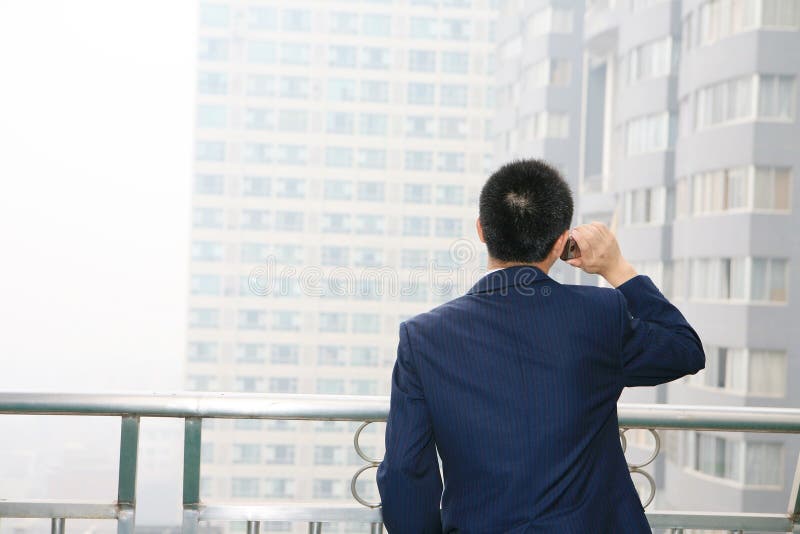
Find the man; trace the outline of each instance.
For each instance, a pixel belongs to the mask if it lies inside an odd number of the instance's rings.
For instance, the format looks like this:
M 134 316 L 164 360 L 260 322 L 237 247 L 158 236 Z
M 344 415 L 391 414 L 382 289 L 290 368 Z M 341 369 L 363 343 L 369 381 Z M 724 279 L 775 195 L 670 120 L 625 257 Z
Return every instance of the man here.
M 481 193 L 477 232 L 489 251 L 488 273 L 465 295 L 403 323 L 392 381 L 391 402 L 386 431 L 386 453 L 377 473 L 384 521 L 390 534 L 472 533 L 625 533 L 651 533 L 641 503 L 630 478 L 619 439 L 616 403 L 624 387 L 657 385 L 703 369 L 705 360 L 700 339 L 678 310 L 668 302 L 648 277 L 638 275 L 622 256 L 613 234 L 600 222 L 579 226 L 571 232 L 582 254 L 568 263 L 601 276 L 616 289 L 558 284 L 546 275 L 566 244 L 574 206 L 569 188 L 557 171 L 539 160 L 508 163 L 489 178 Z M 440 478 L 437 449 L 443 465 L 444 489 Z

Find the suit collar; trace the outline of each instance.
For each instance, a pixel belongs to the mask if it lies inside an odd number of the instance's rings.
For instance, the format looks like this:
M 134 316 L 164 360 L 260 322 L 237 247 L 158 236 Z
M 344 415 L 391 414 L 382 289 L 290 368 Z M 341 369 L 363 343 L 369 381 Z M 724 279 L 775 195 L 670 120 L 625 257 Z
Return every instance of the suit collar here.
M 518 286 L 528 286 L 534 283 L 552 279 L 539 268 L 532 266 L 515 266 L 494 271 L 487 274 L 477 281 L 467 294 L 472 294 L 496 291 Z

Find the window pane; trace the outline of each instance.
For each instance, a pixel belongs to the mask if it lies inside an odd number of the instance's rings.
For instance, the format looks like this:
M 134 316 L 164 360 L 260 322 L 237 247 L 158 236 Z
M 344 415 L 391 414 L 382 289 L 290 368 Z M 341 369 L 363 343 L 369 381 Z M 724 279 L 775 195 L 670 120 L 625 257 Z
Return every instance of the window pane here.
M 778 396 L 784 396 L 786 389 L 786 353 L 778 351 L 752 351 L 750 355 L 748 392 L 755 395 Z

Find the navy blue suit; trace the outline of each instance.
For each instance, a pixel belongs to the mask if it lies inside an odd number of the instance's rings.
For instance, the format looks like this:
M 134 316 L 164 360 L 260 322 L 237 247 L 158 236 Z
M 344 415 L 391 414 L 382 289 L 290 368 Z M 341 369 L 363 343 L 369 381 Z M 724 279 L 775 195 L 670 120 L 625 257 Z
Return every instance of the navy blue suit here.
M 657 385 L 703 369 L 705 360 L 700 339 L 678 310 L 669 303 L 647 276 L 637 276 L 615 289 L 559 284 L 535 267 L 514 267 L 487 274 L 465 295 L 401 324 L 398 353 L 392 377 L 391 402 L 386 431 L 386 452 L 377 474 L 384 522 L 390 534 L 483 533 L 651 533 L 631 480 L 618 435 L 617 401 L 624 387 Z M 444 486 L 440 477 L 437 448 L 442 462 Z

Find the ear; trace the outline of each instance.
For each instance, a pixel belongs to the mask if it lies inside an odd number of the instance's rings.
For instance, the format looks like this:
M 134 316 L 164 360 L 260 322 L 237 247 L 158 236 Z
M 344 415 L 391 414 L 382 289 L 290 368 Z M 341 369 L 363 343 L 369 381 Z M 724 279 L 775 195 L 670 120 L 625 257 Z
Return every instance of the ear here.
M 566 242 L 569 236 L 569 230 L 565 230 L 563 234 L 561 234 L 555 243 L 552 252 L 551 250 L 551 255 L 554 256 L 554 261 L 559 258 L 566 244 Z
M 484 237 L 482 226 L 480 220 L 480 218 L 476 218 L 476 229 L 479 239 L 482 243 L 486 243 L 486 241 Z

